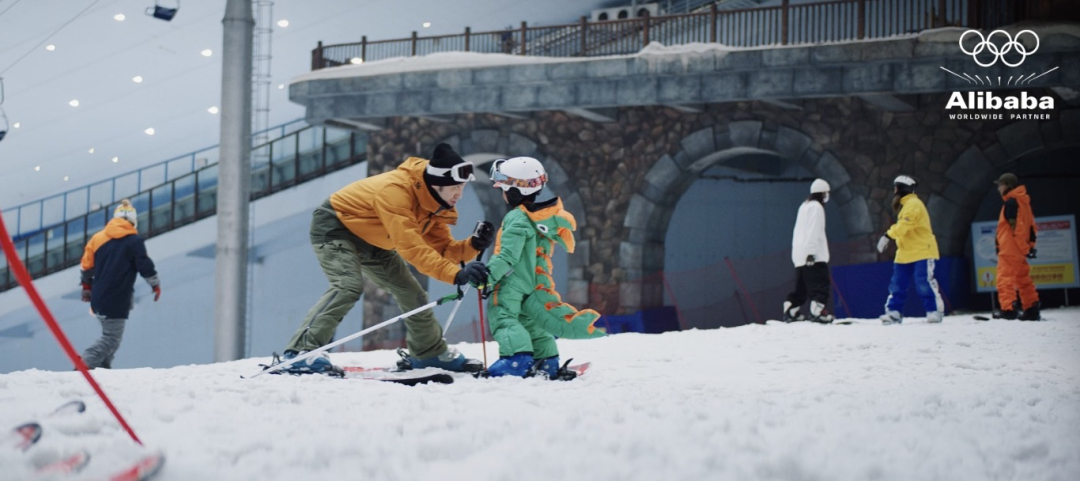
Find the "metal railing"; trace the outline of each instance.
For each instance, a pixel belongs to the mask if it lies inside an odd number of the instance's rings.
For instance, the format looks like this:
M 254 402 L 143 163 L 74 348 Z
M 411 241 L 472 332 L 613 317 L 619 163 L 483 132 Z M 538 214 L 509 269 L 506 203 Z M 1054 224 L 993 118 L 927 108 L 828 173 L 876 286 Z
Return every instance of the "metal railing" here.
M 888 37 L 937 27 L 958 26 L 977 28 L 991 28 L 1025 19 L 1029 5 L 1023 0 L 839 0 L 797 4 L 784 0 L 780 6 L 722 10 L 714 2 L 708 10 L 694 13 L 590 22 L 583 16 L 577 24 L 530 27 L 523 21 L 520 28 L 474 33 L 467 27 L 464 34 L 421 37 L 414 31 L 410 38 L 370 41 L 364 35 L 358 43 L 323 45 L 321 40 L 312 52 L 312 70 L 358 62 L 457 51 L 555 57 L 593 57 L 635 53 L 652 41 L 673 45 L 697 42 L 743 47 L 807 44 Z
M 252 158 L 257 160 L 253 164 L 251 174 L 251 199 L 257 199 L 360 162 L 366 158 L 367 134 L 331 128 L 309 126 L 254 148 Z M 219 164 L 215 162 L 171 179 L 128 197 L 138 212 L 138 232 L 145 238 L 151 238 L 215 214 Z M 66 221 L 50 226 L 15 242 L 16 250 L 33 278 L 38 278 L 79 264 L 86 244 L 93 234 L 104 228 L 120 198 Z M 0 257 L 0 293 L 18 285 L 5 260 Z
M 3 209 L 4 220 L 16 241 L 39 232 L 45 228 L 85 214 L 102 206 L 116 203 L 120 200 L 140 193 L 146 187 L 159 185 L 191 173 L 208 165 L 218 163 L 219 147 L 215 145 L 169 159 L 107 179 L 21 205 Z M 284 137 L 308 125 L 303 119 L 298 119 L 253 134 L 253 139 L 271 140 Z

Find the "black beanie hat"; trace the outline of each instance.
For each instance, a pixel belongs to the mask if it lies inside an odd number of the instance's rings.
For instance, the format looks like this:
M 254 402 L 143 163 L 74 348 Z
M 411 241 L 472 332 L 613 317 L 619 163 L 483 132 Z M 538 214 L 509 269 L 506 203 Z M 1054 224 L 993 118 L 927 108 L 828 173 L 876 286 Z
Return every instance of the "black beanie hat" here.
M 435 147 L 429 163 L 430 167 L 441 168 L 449 168 L 461 163 L 465 162 L 452 148 L 448 143 L 439 143 Z M 448 171 L 441 176 L 434 176 L 425 171 L 423 176 L 426 183 L 430 186 L 448 186 L 462 184 L 453 178 L 451 172 Z

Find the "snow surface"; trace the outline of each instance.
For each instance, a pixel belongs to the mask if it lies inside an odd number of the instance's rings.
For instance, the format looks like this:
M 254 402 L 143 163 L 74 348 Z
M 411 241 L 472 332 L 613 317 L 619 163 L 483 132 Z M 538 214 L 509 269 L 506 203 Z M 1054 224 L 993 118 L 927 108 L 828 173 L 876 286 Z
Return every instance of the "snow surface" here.
M 459 378 L 454 384 L 412 387 L 362 380 L 343 380 L 317 376 L 261 376 L 243 381 L 265 358 L 163 369 L 134 369 L 93 372 L 149 449 L 162 449 L 169 457 L 159 480 L 424 479 L 457 480 L 668 480 L 672 479 L 887 480 L 1076 480 L 1080 472 L 1080 309 L 1047 310 L 1048 322 L 976 321 L 967 315 L 949 316 L 941 326 L 910 318 L 901 326 L 883 326 L 869 319 L 851 326 L 773 325 L 647 335 L 621 334 L 593 341 L 559 341 L 563 356 L 592 361 L 593 369 L 582 379 L 564 383 L 536 380 Z M 0 479 L 26 479 L 30 459 L 44 460 L 81 447 L 91 451 L 91 464 L 75 480 L 106 473 L 108 466 L 140 454 L 78 373 L 30 370 L 0 375 L 0 427 L 38 419 L 46 431 L 40 442 L 25 454 L 0 450 Z M 332 354 L 338 364 L 390 365 L 396 356 L 390 351 Z M 71 398 L 88 400 L 87 413 L 51 418 L 45 414 Z M 482 356 L 479 344 L 463 344 L 458 347 L 473 358 Z

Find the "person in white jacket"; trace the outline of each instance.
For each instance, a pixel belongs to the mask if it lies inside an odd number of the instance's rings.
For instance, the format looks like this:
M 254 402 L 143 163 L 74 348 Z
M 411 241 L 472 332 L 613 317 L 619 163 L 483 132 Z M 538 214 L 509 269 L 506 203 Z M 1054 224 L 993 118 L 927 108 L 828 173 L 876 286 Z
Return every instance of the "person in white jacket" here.
M 793 233 L 792 246 L 792 261 L 796 270 L 796 289 L 789 294 L 783 306 L 785 322 L 808 320 L 823 323 L 830 323 L 834 320 L 827 308 L 831 287 L 830 272 L 828 267 L 829 251 L 826 235 L 826 222 L 824 204 L 829 200 L 830 185 L 823 179 L 817 179 L 811 184 L 810 195 L 799 208 Z M 809 317 L 804 317 L 800 312 L 801 306 L 810 298 Z

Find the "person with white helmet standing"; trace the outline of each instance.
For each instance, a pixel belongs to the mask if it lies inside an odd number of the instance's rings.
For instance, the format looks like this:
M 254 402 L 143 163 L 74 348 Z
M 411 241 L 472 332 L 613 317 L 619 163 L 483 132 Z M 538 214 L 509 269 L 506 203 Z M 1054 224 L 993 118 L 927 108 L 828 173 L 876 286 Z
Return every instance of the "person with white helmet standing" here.
M 902 323 L 901 310 L 906 299 L 908 286 L 912 277 L 927 314 L 927 322 L 939 323 L 943 320 L 944 304 L 934 274 L 935 261 L 939 258 L 938 247 L 932 229 L 929 214 L 924 204 L 914 192 L 917 183 L 911 176 L 901 175 L 894 180 L 893 210 L 898 212 L 897 221 L 878 241 L 877 248 L 879 253 L 884 252 L 891 240 L 896 241 L 897 249 L 894 261 L 894 267 L 884 314 L 880 318 L 885 325 Z
M 834 319 L 827 309 L 831 286 L 829 267 L 829 251 L 826 235 L 826 221 L 824 205 L 829 199 L 830 186 L 824 179 L 815 179 L 811 185 L 809 196 L 800 206 L 793 232 L 792 245 L 792 259 L 796 272 L 796 289 L 790 293 L 784 303 L 784 322 L 801 321 L 805 319 L 821 323 L 831 323 Z M 800 312 L 801 307 L 809 297 L 810 303 L 810 316 L 806 319 Z
M 493 286 L 488 306 L 493 338 L 498 342 L 500 358 L 487 369 L 489 376 L 523 376 L 538 374 L 555 380 L 573 377 L 560 370 L 558 349 L 554 336 L 572 339 L 603 337 L 605 333 L 593 325 L 601 315 L 593 309 L 578 310 L 572 306 L 562 302 L 554 284 L 551 259 L 557 244 L 571 253 L 575 251 L 576 219 L 566 211 L 558 197 L 543 201 L 536 200 L 547 181 L 547 174 L 541 163 L 532 157 L 517 157 L 506 160 L 496 160 L 492 167 L 491 176 L 495 187 L 503 190 L 503 197 L 511 209 L 504 217 L 496 238 L 494 254 L 487 265 L 490 272 L 487 285 Z

